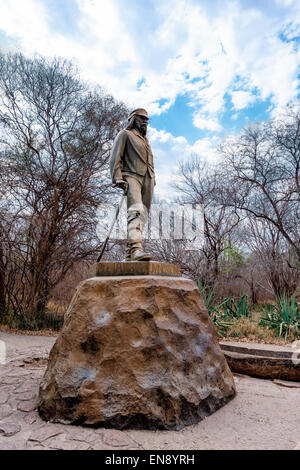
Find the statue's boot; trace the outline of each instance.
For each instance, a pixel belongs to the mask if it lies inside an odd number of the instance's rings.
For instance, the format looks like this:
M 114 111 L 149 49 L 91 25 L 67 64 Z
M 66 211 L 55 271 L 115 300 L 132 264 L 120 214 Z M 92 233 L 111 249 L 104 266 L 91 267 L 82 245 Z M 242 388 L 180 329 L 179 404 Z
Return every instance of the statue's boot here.
M 132 244 L 128 244 L 126 250 L 126 254 L 125 261 L 149 261 L 153 258 L 152 257 L 151 255 L 144 252 L 142 248 L 142 244 L 140 243 L 136 243 Z
M 131 261 L 149 261 L 153 258 L 152 257 L 150 254 L 144 253 L 142 249 L 135 249 L 137 250 L 133 250 L 131 254 Z
M 127 245 L 125 253 L 125 260 L 123 261 L 131 261 L 131 246 L 129 245 Z
M 152 259 L 152 255 L 143 252 L 142 245 L 142 235 L 143 223 L 140 211 L 134 210 L 136 211 L 128 211 L 128 226 L 127 224 L 128 232 L 128 238 L 125 261 L 148 261 Z

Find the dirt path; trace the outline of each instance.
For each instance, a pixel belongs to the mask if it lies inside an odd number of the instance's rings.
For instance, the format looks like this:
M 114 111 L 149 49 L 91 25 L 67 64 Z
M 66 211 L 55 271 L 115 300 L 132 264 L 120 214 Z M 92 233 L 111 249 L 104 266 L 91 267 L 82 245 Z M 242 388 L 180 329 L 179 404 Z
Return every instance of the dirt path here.
M 234 375 L 238 394 L 230 403 L 196 425 L 189 426 L 180 431 L 121 431 L 101 428 L 96 430 L 77 426 L 47 423 L 41 420 L 36 410 L 38 386 L 45 369 L 45 361 L 56 338 L 50 337 L 17 335 L 0 332 L 0 341 L 4 341 L 6 348 L 6 364 L 0 364 L 0 449 L 109 449 L 113 450 L 122 449 L 136 450 L 141 449 L 162 449 L 185 450 L 218 449 L 300 449 L 300 388 L 279 385 L 269 380 L 262 380 L 240 375 Z

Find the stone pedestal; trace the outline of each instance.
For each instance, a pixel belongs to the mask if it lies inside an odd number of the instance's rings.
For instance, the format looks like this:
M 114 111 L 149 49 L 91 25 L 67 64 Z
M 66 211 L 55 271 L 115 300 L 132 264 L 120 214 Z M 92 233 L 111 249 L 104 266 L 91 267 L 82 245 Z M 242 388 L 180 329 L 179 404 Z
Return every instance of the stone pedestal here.
M 152 261 L 134 261 L 132 262 L 104 262 L 96 263 L 91 267 L 90 272 L 90 277 L 99 276 L 113 276 L 136 275 L 155 275 L 164 276 L 179 277 L 181 276 L 181 272 L 179 267 L 175 265 L 167 263 L 163 263 Z
M 208 316 L 195 283 L 181 277 L 131 275 L 127 276 L 106 276 L 90 278 L 79 284 L 66 314 L 64 325 L 50 355 L 47 370 L 40 386 L 39 410 L 40 416 L 48 421 L 120 428 L 153 429 L 179 429 L 184 426 L 195 423 L 212 413 L 229 401 L 235 394 L 233 378 L 219 345 L 214 327 Z

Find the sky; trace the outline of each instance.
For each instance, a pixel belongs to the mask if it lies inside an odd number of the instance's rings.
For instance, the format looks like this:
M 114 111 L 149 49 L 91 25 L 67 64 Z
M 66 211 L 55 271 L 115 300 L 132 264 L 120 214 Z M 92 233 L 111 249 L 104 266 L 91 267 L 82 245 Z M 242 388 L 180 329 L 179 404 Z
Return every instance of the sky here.
M 247 124 L 271 119 L 288 103 L 299 98 L 300 72 L 300 0 L 21 0 L 0 0 L 0 50 L 5 51 L 20 51 L 29 56 L 37 53 L 48 57 L 59 56 L 69 58 L 77 64 L 81 77 L 92 85 L 97 84 L 133 109 L 140 107 L 146 108 L 150 116 L 148 135 L 153 150 L 157 181 L 155 192 L 162 199 L 168 200 L 171 193 L 170 184 L 176 177 L 177 163 L 197 154 L 209 160 L 216 160 L 216 149 L 220 142 L 229 135 L 237 133 Z

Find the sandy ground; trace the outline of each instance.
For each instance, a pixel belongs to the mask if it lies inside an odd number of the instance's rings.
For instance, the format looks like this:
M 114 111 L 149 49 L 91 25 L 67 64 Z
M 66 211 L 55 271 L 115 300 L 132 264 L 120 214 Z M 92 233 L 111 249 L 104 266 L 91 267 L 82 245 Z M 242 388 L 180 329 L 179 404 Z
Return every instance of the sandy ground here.
M 76 449 L 80 450 L 91 449 L 125 449 L 129 450 L 148 449 L 152 450 L 161 449 L 183 450 L 222 449 L 300 449 L 300 388 L 286 382 L 284 387 L 269 380 L 263 380 L 236 374 L 235 379 L 238 395 L 228 404 L 196 425 L 189 426 L 180 431 L 121 431 L 109 429 L 93 429 L 69 425 L 46 423 L 41 420 L 36 410 L 38 387 L 45 370 L 45 361 L 38 361 L 38 358 L 46 358 L 55 341 L 54 337 L 16 335 L 0 332 L 0 347 L 5 344 L 6 352 L 6 364 L 0 364 L 0 449 Z

